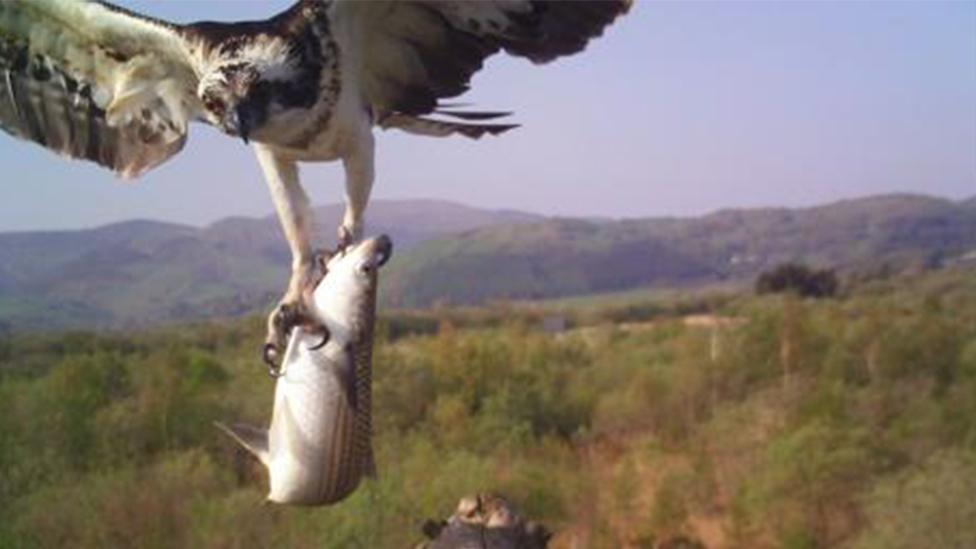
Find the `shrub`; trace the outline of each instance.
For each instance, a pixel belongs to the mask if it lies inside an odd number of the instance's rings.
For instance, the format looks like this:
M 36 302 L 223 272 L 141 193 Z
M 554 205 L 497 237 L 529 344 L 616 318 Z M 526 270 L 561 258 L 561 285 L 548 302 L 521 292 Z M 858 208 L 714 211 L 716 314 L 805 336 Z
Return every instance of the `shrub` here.
M 805 297 L 821 298 L 834 296 L 838 289 L 838 281 L 833 269 L 815 270 L 800 264 L 786 263 L 778 266 L 770 271 L 763 272 L 757 279 L 755 286 L 756 293 L 761 294 L 790 292 Z
M 931 457 L 919 469 L 886 478 L 877 484 L 866 499 L 868 512 L 869 527 L 860 534 L 853 546 L 857 549 L 906 549 L 924 547 L 976 547 L 976 473 L 976 463 L 973 454 L 956 450 L 947 450 Z

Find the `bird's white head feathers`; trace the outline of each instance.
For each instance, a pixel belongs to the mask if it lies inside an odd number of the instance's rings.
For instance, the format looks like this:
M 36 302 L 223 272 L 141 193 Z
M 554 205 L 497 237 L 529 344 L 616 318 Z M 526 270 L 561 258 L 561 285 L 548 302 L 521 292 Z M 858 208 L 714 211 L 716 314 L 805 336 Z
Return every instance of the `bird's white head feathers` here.
M 247 138 L 281 107 L 277 100 L 282 89 L 287 89 L 292 82 L 300 79 L 306 68 L 302 66 L 302 57 L 296 54 L 292 42 L 279 36 L 259 34 L 232 40 L 216 48 L 198 85 L 197 93 L 205 111 L 204 116 L 212 123 L 227 133 Z

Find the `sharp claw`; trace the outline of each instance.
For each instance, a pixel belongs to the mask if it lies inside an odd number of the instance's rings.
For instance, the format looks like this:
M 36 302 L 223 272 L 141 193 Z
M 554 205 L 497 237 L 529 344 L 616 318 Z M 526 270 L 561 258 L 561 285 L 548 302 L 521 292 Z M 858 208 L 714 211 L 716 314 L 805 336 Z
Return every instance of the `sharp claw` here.
M 277 327 L 281 328 L 284 333 L 288 334 L 294 326 L 300 322 L 301 315 L 297 306 L 285 304 L 279 307 L 279 309 L 275 316 L 274 322 Z
M 268 343 L 264 346 L 262 354 L 263 360 L 267 367 L 269 375 L 273 378 L 277 378 L 281 376 L 281 372 L 280 365 L 277 364 L 276 359 L 278 358 L 279 350 L 274 344 Z
M 316 253 L 313 257 L 313 263 L 320 273 L 325 273 L 327 270 L 327 266 L 329 261 L 335 252 L 328 250 L 323 249 Z
M 344 226 L 340 226 L 338 230 L 337 251 L 343 251 L 353 243 L 353 239 L 352 232 L 348 228 Z
M 316 268 L 306 284 L 306 293 L 311 294 L 314 290 L 325 277 L 328 271 L 328 264 L 331 259 L 337 252 L 332 250 L 324 249 L 316 253 L 313 257 L 313 264 Z M 311 296 L 306 296 L 306 301 L 311 301 Z
M 320 349 L 326 345 L 329 340 L 329 334 L 326 332 L 322 334 L 322 341 L 317 344 L 307 348 L 310 350 L 315 351 Z
M 312 316 L 308 313 L 307 304 L 313 301 L 312 294 L 317 286 L 326 275 L 328 262 L 336 252 L 328 250 L 323 250 L 314 256 L 314 264 L 317 268 L 306 274 L 306 280 L 297 301 L 290 300 L 280 304 L 270 318 L 268 329 L 268 338 L 262 353 L 262 358 L 271 377 L 276 378 L 282 376 L 281 351 L 296 326 L 303 326 L 312 331 L 322 333 L 322 341 L 308 349 L 313 350 L 321 349 L 329 340 L 328 332 L 314 320 Z M 344 235 L 348 237 L 348 232 L 340 229 L 340 241 Z M 351 244 L 351 242 L 339 243 L 340 247 Z

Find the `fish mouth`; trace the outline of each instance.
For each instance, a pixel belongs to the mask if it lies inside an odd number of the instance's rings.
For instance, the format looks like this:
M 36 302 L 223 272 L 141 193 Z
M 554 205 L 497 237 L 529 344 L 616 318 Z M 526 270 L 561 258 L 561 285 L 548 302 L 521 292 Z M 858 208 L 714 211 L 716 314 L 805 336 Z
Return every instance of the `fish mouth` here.
M 382 235 L 365 240 L 356 245 L 346 253 L 350 256 L 356 257 L 359 261 L 367 263 L 373 267 L 379 268 L 386 264 L 392 256 L 393 246 L 391 239 L 387 235 L 383 234 Z
M 348 264 L 361 271 L 378 270 L 387 263 L 392 256 L 393 250 L 392 240 L 386 234 L 364 240 L 334 252 L 324 251 L 316 260 L 317 265 L 320 272 L 314 283 L 309 285 L 309 290 L 314 291 L 324 279 L 328 277 L 329 273 L 338 268 L 343 264 Z
M 378 268 L 384 266 L 392 256 L 393 248 L 392 240 L 387 235 L 383 234 L 366 242 L 372 244 L 372 254 L 375 259 L 375 264 Z

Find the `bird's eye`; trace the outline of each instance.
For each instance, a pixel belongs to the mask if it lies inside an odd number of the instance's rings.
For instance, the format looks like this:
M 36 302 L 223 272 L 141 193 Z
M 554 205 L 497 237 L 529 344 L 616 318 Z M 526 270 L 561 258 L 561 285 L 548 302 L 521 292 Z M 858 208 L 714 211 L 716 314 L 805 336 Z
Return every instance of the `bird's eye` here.
M 221 116 L 225 110 L 223 102 L 218 99 L 212 95 L 204 95 L 203 100 L 204 107 L 209 111 L 219 116 Z

